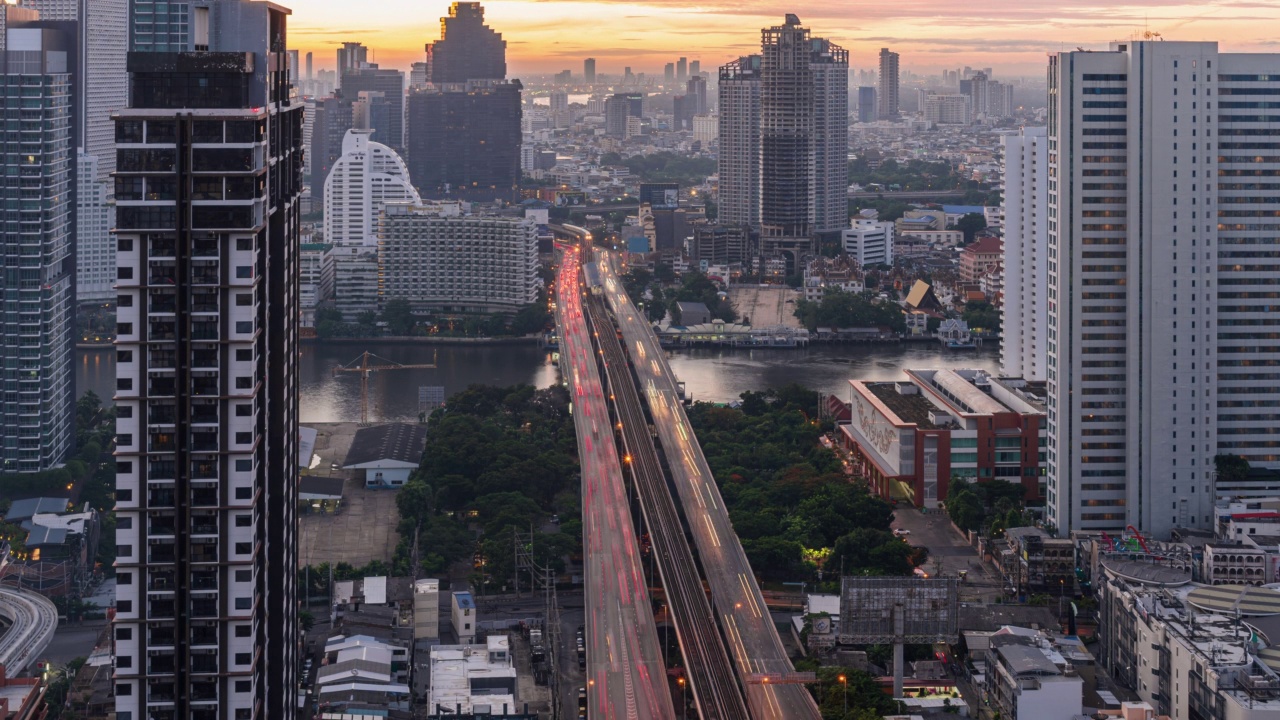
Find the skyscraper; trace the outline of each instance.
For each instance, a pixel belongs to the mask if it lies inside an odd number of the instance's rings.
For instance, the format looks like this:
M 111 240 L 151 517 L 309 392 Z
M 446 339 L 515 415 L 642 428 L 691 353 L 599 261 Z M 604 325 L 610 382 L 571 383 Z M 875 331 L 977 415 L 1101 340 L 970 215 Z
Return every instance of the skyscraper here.
M 692 60 L 689 65 L 689 71 L 690 77 L 701 76 L 700 61 L 698 60 Z
M 759 226 L 760 212 L 760 124 L 761 58 L 758 54 L 742 57 L 720 68 L 718 94 L 719 110 L 718 123 L 719 151 L 718 155 L 719 199 L 718 218 L 722 224 Z
M 877 98 L 879 105 L 879 119 L 897 119 L 899 115 L 899 54 L 891 51 L 886 48 L 881 48 L 879 55 L 879 87 Z
M 497 199 L 514 200 L 520 180 L 521 118 L 520 81 L 476 80 L 414 92 L 408 98 L 409 135 L 407 160 L 413 183 L 425 199 L 457 198 L 481 201 Z
M 1257 193 L 1258 179 L 1272 173 L 1258 147 L 1276 135 L 1260 112 L 1280 91 L 1276 54 L 1221 54 L 1213 42 L 1122 42 L 1105 52 L 1060 53 L 1050 58 L 1047 320 L 1049 429 L 1048 518 L 1060 532 L 1135 526 L 1161 537 L 1173 526 L 1211 527 L 1215 454 L 1240 454 L 1255 466 L 1280 467 L 1280 425 L 1274 421 L 1280 387 L 1271 371 L 1280 364 L 1280 341 L 1275 340 L 1275 285 L 1280 268 L 1271 251 L 1280 201 Z
M 116 115 L 119 278 L 117 365 L 117 597 L 113 636 L 115 708 L 118 718 L 289 719 L 297 716 L 298 622 L 295 583 L 297 563 L 297 363 L 299 208 L 303 105 L 288 102 L 287 11 L 274 3 L 221 0 L 215 12 L 193 7 L 190 36 L 200 51 L 130 54 L 130 105 Z
M 324 238 L 327 243 L 343 246 L 376 246 L 378 225 L 383 208 L 390 202 L 407 202 L 418 204 L 422 201 L 409 182 L 409 172 L 403 160 L 387 145 L 372 141 L 368 130 L 350 130 L 344 139 L 342 155 L 335 164 L 325 183 L 324 206 Z
M 1046 380 L 1047 323 L 1048 207 L 1048 147 L 1046 129 L 1042 127 L 1026 127 L 1017 135 L 1005 136 L 1003 140 L 1005 189 L 1003 195 L 1004 235 L 1004 283 L 1002 329 L 1002 371 L 1005 375 L 1039 381 Z
M 675 82 L 676 78 L 676 71 L 674 63 L 667 63 L 664 67 L 664 81 L 669 84 Z
M 484 25 L 484 11 L 479 2 L 454 2 L 450 8 L 448 17 L 441 17 L 441 39 L 426 45 L 429 80 L 434 83 L 460 83 L 477 79 L 506 79 L 505 44 L 501 34 Z
M 368 51 L 367 47 L 358 42 L 344 42 L 342 47 L 336 49 L 336 71 L 340 82 L 343 75 L 354 70 L 364 67 L 367 63 Z
M 876 104 L 876 88 L 872 86 L 862 86 L 858 88 L 858 122 L 863 123 L 873 122 L 877 119 Z
M 16 108 L 0 136 L 0 161 L 8 170 L 0 183 L 0 243 L 5 260 L 0 307 L 0 360 L 5 368 L 0 417 L 0 472 L 31 472 L 49 469 L 63 462 L 74 441 L 73 307 L 75 275 L 74 250 L 76 155 L 76 115 L 73 111 L 78 50 L 76 23 L 39 20 L 33 9 L 0 5 L 5 21 L 0 31 L 3 67 L 0 90 L 7 107 Z
M 307 52 L 305 58 L 305 64 L 306 70 L 305 81 L 309 87 L 312 82 L 313 83 L 315 78 L 314 73 L 314 63 L 313 52 Z M 311 91 L 305 94 L 313 94 Z
M 379 132 L 377 140 L 386 144 L 399 152 L 404 149 L 405 85 L 404 73 L 398 70 L 373 67 L 365 67 L 345 72 L 341 77 L 341 94 L 345 100 L 356 101 L 362 92 L 383 93 L 388 106 L 385 116 L 385 126 L 376 128 Z
M 459 197 L 474 200 L 513 199 L 520 181 L 521 116 L 521 83 L 505 79 L 505 42 L 498 33 L 483 24 L 483 10 L 479 3 L 456 2 L 442 22 L 442 39 L 427 46 L 434 87 L 415 90 L 408 99 L 409 138 L 406 157 L 414 185 L 426 198 Z M 594 60 L 588 59 L 589 67 L 594 75 Z
M 684 57 L 680 57 L 676 64 L 676 82 L 685 82 L 688 78 L 688 60 Z
M 847 161 L 847 52 L 826 40 L 811 37 L 795 15 L 787 14 L 784 24 L 762 30 L 760 113 L 760 225 L 761 251 L 766 255 L 784 253 L 792 264 L 814 247 L 814 235 L 820 232 L 840 231 L 847 222 L 846 172 L 829 167 L 836 161 L 841 169 Z M 832 198 L 833 186 L 838 186 L 838 194 Z
M 77 161 L 80 172 L 93 172 L 91 177 L 78 177 L 76 183 L 76 301 L 99 303 L 114 299 L 115 251 L 111 230 L 114 215 L 111 200 L 114 190 L 111 180 L 115 165 L 114 132 L 109 115 L 125 106 L 127 97 L 126 53 L 128 49 L 128 0 L 25 0 L 23 6 L 39 11 L 41 20 L 74 22 L 77 51 L 76 83 L 73 101 L 75 136 L 72 144 L 85 156 Z
M 129 26 L 129 49 L 134 51 L 157 52 L 178 52 L 191 50 L 189 29 L 192 0 L 131 0 L 128 14 Z
M 311 166 L 310 184 L 311 190 L 311 201 L 315 207 L 323 203 L 325 182 L 334 164 L 341 155 L 343 139 L 348 131 L 354 127 L 354 103 L 351 99 L 335 96 L 315 99 L 308 159 Z
M 584 60 L 584 82 L 587 84 L 594 84 L 596 81 L 596 60 L 593 58 L 588 58 Z
M 709 111 L 707 95 L 707 84 L 706 79 L 700 75 L 694 75 L 687 80 L 686 87 L 686 96 L 691 99 L 691 115 L 697 115 L 705 114 Z

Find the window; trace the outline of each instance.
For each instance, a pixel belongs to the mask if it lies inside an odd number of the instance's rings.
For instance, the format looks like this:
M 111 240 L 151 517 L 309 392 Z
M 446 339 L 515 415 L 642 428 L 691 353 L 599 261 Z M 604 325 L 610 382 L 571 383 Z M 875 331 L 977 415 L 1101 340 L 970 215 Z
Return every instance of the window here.
M 235 543 L 234 548 L 234 553 L 243 555 L 252 553 L 252 543 L 244 542 Z
M 238 472 L 250 472 L 252 469 L 252 461 L 248 459 L 236 459 L 234 468 Z
M 244 348 L 236 348 L 235 359 L 239 362 L 249 362 L 253 359 L 252 355 L 253 355 L 252 349 Z
M 133 330 L 132 323 L 117 323 L 117 335 L 133 335 Z
M 122 585 L 132 585 L 132 572 L 122 572 L 117 574 L 117 584 Z
M 252 628 L 248 625 L 236 625 L 235 628 L 235 637 L 250 637 Z
M 251 334 L 253 331 L 253 321 L 237 321 L 235 332 L 242 334 Z
M 250 527 L 252 523 L 252 516 L 248 514 L 237 514 L 235 517 L 235 527 Z
M 118 405 L 116 408 L 116 414 L 117 418 L 121 418 L 128 419 L 133 417 L 133 410 L 132 406 L 122 405 Z
M 118 655 L 116 657 L 116 666 L 119 668 L 132 668 L 132 656 L 126 655 Z
M 237 432 L 235 435 L 235 442 L 238 444 L 252 444 L 252 432 Z
M 133 463 L 130 461 L 117 461 L 117 474 L 130 474 L 133 470 Z
M 234 685 L 236 693 L 247 693 L 252 691 L 252 681 L 246 680 L 237 680 Z
M 246 500 L 251 498 L 251 488 L 247 487 L 237 487 L 235 490 L 235 497 L 239 500 Z
M 235 570 L 234 579 L 237 582 L 252 582 L 252 570 L 242 570 Z
M 235 302 L 236 306 L 252 306 L 252 293 L 237 293 L 235 297 Z
M 132 612 L 132 600 L 123 600 L 117 599 L 117 610 L 122 613 L 128 613 Z M 119 546 L 122 548 L 128 548 L 131 553 L 131 546 Z M 117 553 L 121 555 L 125 553 Z
M 133 295 L 120 295 L 117 299 L 117 303 L 118 307 L 133 307 Z
M 241 665 L 246 665 L 250 664 L 251 660 L 251 653 L 235 653 L 235 663 Z
M 252 277 L 252 266 L 236 266 L 236 278 L 241 279 L 247 279 Z
M 133 688 L 131 684 L 121 683 L 116 685 L 116 696 L 131 696 Z
M 133 242 L 132 238 L 117 238 L 117 251 L 122 252 L 132 252 L 133 248 Z
M 235 600 L 235 609 L 240 610 L 247 610 L 251 608 L 252 602 L 251 598 L 245 597 L 237 597 Z
M 126 433 L 122 433 L 117 435 L 117 444 L 121 446 L 131 446 L 133 443 L 132 434 Z
M 132 640 L 132 627 L 117 627 L 115 633 L 117 641 L 127 641 Z
M 235 385 L 236 389 L 250 389 L 252 386 L 252 378 L 247 376 L 240 376 L 235 379 Z
M 133 387 L 133 382 L 132 378 L 117 378 L 117 390 L 122 391 L 131 391 Z
M 132 489 L 117 489 L 115 494 L 117 502 L 132 502 Z

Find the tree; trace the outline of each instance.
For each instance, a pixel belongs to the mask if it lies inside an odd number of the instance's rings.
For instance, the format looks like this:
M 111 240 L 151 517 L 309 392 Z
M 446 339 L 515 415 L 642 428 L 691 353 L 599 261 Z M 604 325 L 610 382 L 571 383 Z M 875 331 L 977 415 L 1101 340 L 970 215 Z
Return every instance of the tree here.
M 1234 484 L 1247 479 L 1251 470 L 1251 466 L 1247 459 L 1241 456 L 1232 454 L 1221 454 L 1215 456 L 1214 461 L 1217 474 L 1217 481 Z
M 1001 312 L 986 301 L 975 301 L 966 303 L 962 316 L 971 329 L 981 329 L 995 332 L 999 332 L 1001 325 Z
M 955 227 L 964 233 L 964 243 L 970 243 L 975 241 L 977 232 L 986 229 L 987 223 L 984 215 L 979 213 L 967 213 L 957 220 Z
M 325 307 L 316 309 L 315 320 L 315 326 L 318 337 L 325 339 L 340 336 L 342 332 L 342 328 L 344 321 L 342 313 L 330 307 Z
M 407 299 L 401 298 L 395 298 L 388 301 L 382 310 L 381 317 L 382 322 L 386 323 L 389 333 L 394 336 L 406 336 L 411 335 L 417 321 L 413 314 L 411 305 Z
M 960 529 L 970 531 L 977 530 L 981 527 L 985 515 L 981 502 L 975 493 L 966 490 L 948 498 L 946 508 L 949 517 Z

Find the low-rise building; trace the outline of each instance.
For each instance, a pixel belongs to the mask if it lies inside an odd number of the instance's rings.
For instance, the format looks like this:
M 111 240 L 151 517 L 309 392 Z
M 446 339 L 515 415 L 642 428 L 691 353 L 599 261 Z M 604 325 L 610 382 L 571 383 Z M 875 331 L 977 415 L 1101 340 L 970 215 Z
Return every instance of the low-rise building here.
M 1273 570 L 1275 564 L 1269 561 L 1269 553 L 1264 548 L 1238 543 L 1211 543 L 1204 546 L 1200 562 L 1200 581 L 1210 585 L 1247 585 L 1258 586 L 1275 581 L 1274 574 L 1269 574 L 1269 570 Z
M 851 256 L 864 268 L 874 265 L 892 265 L 894 260 L 894 240 L 895 228 L 894 223 L 855 218 L 851 222 L 851 227 L 841 231 L 841 241 L 844 252 Z
M 343 464 L 343 470 L 355 470 L 364 472 L 366 488 L 401 488 L 420 464 L 426 443 L 427 429 L 425 425 L 405 423 L 392 423 L 358 429 Z
M 852 293 L 860 293 L 865 289 L 864 276 L 859 263 L 849 255 L 845 254 L 834 258 L 818 256 L 806 263 L 803 274 L 803 288 L 805 301 L 819 302 L 828 291 L 838 291 Z
M 1280 594 L 1274 588 L 1234 585 L 1171 584 L 1155 573 L 1121 572 L 1105 561 L 1094 584 L 1099 603 L 1098 662 L 1119 684 L 1130 689 L 1158 712 L 1176 720 L 1223 717 L 1232 720 L 1275 720 L 1280 717 Z
M 409 678 L 409 653 L 407 648 L 364 635 L 345 636 L 338 635 L 328 639 L 325 648 L 325 661 L 317 673 L 316 694 L 321 703 L 341 702 L 353 709 L 408 710 L 410 697 Z
M 431 648 L 429 665 L 430 679 L 427 713 L 430 718 L 443 717 L 464 719 L 493 716 L 515 719 L 536 717 L 518 697 L 517 673 L 510 651 L 510 641 L 507 636 L 495 635 L 488 638 L 484 645 L 476 645 L 469 642 L 458 645 L 442 645 Z
M 1046 410 L 1041 397 L 1044 387 L 1015 378 L 996 378 L 980 370 L 906 370 L 907 379 L 899 382 L 848 381 L 853 422 L 839 426 L 839 440 L 851 451 L 856 469 L 883 498 L 905 499 L 918 507 L 935 508 L 946 495 L 953 476 L 980 482 L 996 477 L 1023 484 L 1028 501 L 1043 498 L 1042 477 L 1046 463 Z
M 345 321 L 352 322 L 363 312 L 378 312 L 378 254 L 374 249 L 362 246 L 334 247 L 331 254 L 334 283 L 333 300 L 335 309 L 341 312 Z
M 1026 633 L 1000 632 L 991 636 L 986 658 L 986 689 L 989 701 L 1005 718 L 1035 718 L 1039 720 L 1075 720 L 1083 713 L 1083 680 L 1066 659 L 1039 633 L 1032 631 Z
M 477 611 L 473 596 L 468 592 L 453 592 L 451 596 L 451 603 L 452 609 L 451 616 L 454 633 L 460 644 L 469 644 L 474 642 L 476 633 L 477 617 Z
M 1003 263 L 1003 243 L 1001 239 L 996 237 L 984 236 L 964 248 L 960 253 L 960 276 L 963 283 L 978 283 L 988 273 L 1001 267 Z
M 1044 594 L 1075 597 L 1075 542 L 1069 538 L 1053 538 L 1040 528 L 1032 527 L 1007 528 L 1003 542 L 996 545 L 997 557 L 1006 588 L 1018 595 Z

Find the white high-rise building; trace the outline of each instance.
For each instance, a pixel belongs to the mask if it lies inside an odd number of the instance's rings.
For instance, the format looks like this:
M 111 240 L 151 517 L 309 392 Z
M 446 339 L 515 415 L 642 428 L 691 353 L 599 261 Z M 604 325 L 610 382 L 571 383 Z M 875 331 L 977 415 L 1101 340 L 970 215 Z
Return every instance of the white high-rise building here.
M 1040 381 L 1046 380 L 1047 332 L 1048 171 L 1047 128 L 1029 127 L 1014 135 L 1004 137 L 1004 284 L 1002 330 L 1002 371 L 1005 375 Z
M 348 130 L 343 140 L 343 152 L 332 168 L 324 186 L 324 241 L 339 246 L 377 246 L 377 226 L 383 207 L 390 202 L 422 202 L 410 182 L 408 170 L 403 160 L 390 147 L 370 140 L 371 130 Z
M 848 228 L 842 231 L 841 238 L 844 252 L 856 259 L 860 267 L 866 267 L 874 265 L 892 265 L 893 261 L 894 234 L 895 226 L 893 222 L 880 222 L 864 219 L 854 219 Z
M 750 54 L 719 68 L 718 101 L 719 105 L 718 128 L 719 220 L 725 224 L 758 226 L 760 219 L 760 76 L 761 56 Z
M 955 125 L 967 125 L 972 122 L 974 115 L 972 99 L 969 95 L 955 94 L 929 95 L 924 98 L 923 115 L 926 121 L 936 124 Z
M 1280 201 L 1264 193 L 1280 162 L 1264 150 L 1277 146 L 1276 115 L 1267 113 L 1280 89 L 1280 55 L 1221 54 L 1213 42 L 1134 42 L 1113 44 L 1110 52 L 1065 52 L 1050 59 L 1047 377 L 1050 433 L 1047 519 L 1061 531 L 1134 526 L 1160 537 L 1176 526 L 1208 527 L 1212 520 L 1215 454 L 1240 454 L 1256 465 L 1280 466 L 1280 371 L 1280 340 L 1275 332 L 1280 263 L 1274 250 Z
M 81 152 L 77 157 L 77 183 L 76 224 L 77 228 L 76 275 L 76 298 L 78 303 L 115 301 L 117 295 L 114 286 L 116 279 L 116 266 L 115 239 L 111 234 L 114 212 L 107 199 L 108 184 L 98 180 L 99 157 Z

